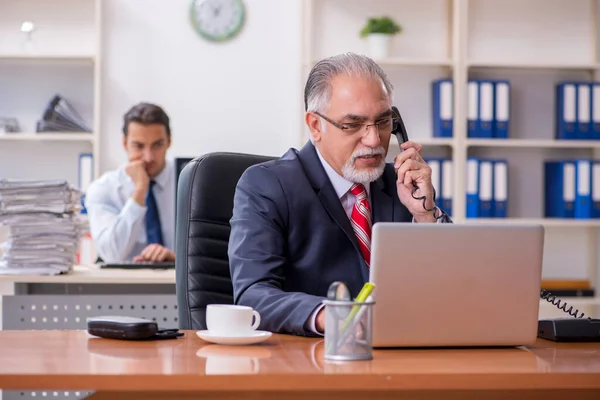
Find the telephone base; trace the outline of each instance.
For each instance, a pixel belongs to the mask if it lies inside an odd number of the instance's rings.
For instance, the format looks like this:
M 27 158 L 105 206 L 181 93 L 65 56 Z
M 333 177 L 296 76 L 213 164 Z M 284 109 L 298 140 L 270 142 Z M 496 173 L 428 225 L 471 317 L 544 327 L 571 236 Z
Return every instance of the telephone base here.
M 544 339 L 560 342 L 596 342 L 600 341 L 600 319 L 578 318 L 555 318 L 551 319 L 538 320 L 538 332 L 537 336 Z

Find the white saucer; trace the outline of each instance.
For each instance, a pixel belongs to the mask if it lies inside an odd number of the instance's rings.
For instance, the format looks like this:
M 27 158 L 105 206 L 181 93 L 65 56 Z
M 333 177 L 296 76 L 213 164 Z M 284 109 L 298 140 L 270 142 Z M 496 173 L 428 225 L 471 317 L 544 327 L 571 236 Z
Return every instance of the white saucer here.
M 207 330 L 200 330 L 195 333 L 202 339 L 206 341 L 218 344 L 229 345 L 244 345 L 258 343 L 268 339 L 272 336 L 272 332 L 266 331 L 261 331 L 257 330 L 243 335 L 237 336 L 229 336 L 212 333 Z

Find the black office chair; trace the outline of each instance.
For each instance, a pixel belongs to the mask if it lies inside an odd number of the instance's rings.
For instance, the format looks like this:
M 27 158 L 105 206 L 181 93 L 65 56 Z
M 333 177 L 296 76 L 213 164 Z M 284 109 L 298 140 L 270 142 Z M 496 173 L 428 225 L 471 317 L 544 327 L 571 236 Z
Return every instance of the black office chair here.
M 271 157 L 233 153 L 210 153 L 194 159 L 188 163 L 180 174 L 177 189 L 177 204 L 175 241 L 176 255 L 176 288 L 180 329 L 206 330 L 205 313 L 207 304 L 233 304 L 233 293 L 227 252 L 235 188 L 242 173 L 251 165 L 275 159 Z

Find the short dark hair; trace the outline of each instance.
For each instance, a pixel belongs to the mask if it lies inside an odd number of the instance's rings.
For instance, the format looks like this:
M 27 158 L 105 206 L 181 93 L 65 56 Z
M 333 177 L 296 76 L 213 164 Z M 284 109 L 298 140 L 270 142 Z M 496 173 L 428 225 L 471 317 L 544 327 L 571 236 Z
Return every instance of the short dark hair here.
M 170 138 L 171 134 L 168 116 L 162 108 L 154 104 L 142 102 L 133 106 L 124 116 L 123 133 L 127 137 L 129 123 L 136 122 L 144 125 L 159 124 L 164 126 L 168 137 Z

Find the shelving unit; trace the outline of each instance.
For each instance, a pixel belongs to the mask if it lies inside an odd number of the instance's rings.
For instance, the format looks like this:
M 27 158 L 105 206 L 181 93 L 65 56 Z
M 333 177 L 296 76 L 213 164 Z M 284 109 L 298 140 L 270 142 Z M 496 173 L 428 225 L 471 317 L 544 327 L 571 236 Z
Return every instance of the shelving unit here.
M 454 166 L 453 219 L 456 223 L 495 224 L 542 224 L 546 229 L 543 279 L 588 279 L 596 290 L 600 292 L 599 239 L 597 234 L 600 220 L 558 220 L 544 218 L 543 161 L 551 159 L 587 157 L 593 159 L 600 158 L 600 141 L 560 141 L 555 139 L 555 83 L 564 80 L 600 80 L 599 8 L 597 0 L 317 0 L 305 0 L 303 12 L 303 53 L 304 67 L 302 73 L 302 85 L 315 61 L 332 55 L 348 51 L 369 55 L 367 43 L 359 38 L 359 32 L 369 16 L 389 15 L 402 25 L 404 32 L 394 37 L 390 58 L 376 60 L 385 70 L 395 87 L 394 103 L 401 111 L 410 139 L 423 145 L 425 157 L 452 157 Z M 471 79 L 507 79 L 511 82 L 510 139 L 467 139 L 467 82 Z M 466 162 L 468 157 L 507 159 L 509 167 L 509 206 L 507 219 L 466 219 Z M 453 137 L 449 139 L 432 138 L 431 81 L 449 77 L 453 82 Z M 580 305 L 600 304 L 599 294 L 594 298 L 573 299 Z M 392 138 L 387 159 L 392 160 L 398 153 L 397 142 Z M 309 131 L 303 126 L 299 146 L 306 141 Z
M 74 185 L 78 186 L 78 161 L 80 153 L 92 153 L 94 158 L 94 178 L 98 177 L 99 167 L 100 101 L 101 25 L 101 0 L 58 0 L 50 2 L 42 0 L 3 0 L 0 6 L 0 89 L 0 116 L 17 118 L 21 132 L 0 134 L 0 178 L 31 179 L 65 179 Z M 40 119 L 48 103 L 56 93 L 66 99 L 92 128 L 92 132 L 46 132 L 36 133 L 36 122 Z M 26 33 L 21 32 L 21 24 L 25 21 L 32 21 L 35 27 L 29 39 Z
M 48 133 L 25 133 L 21 132 L 17 134 L 8 134 L 0 136 L 0 141 L 55 141 L 94 142 L 94 135 L 90 133 L 84 133 L 68 132 L 62 133 L 58 132 Z

